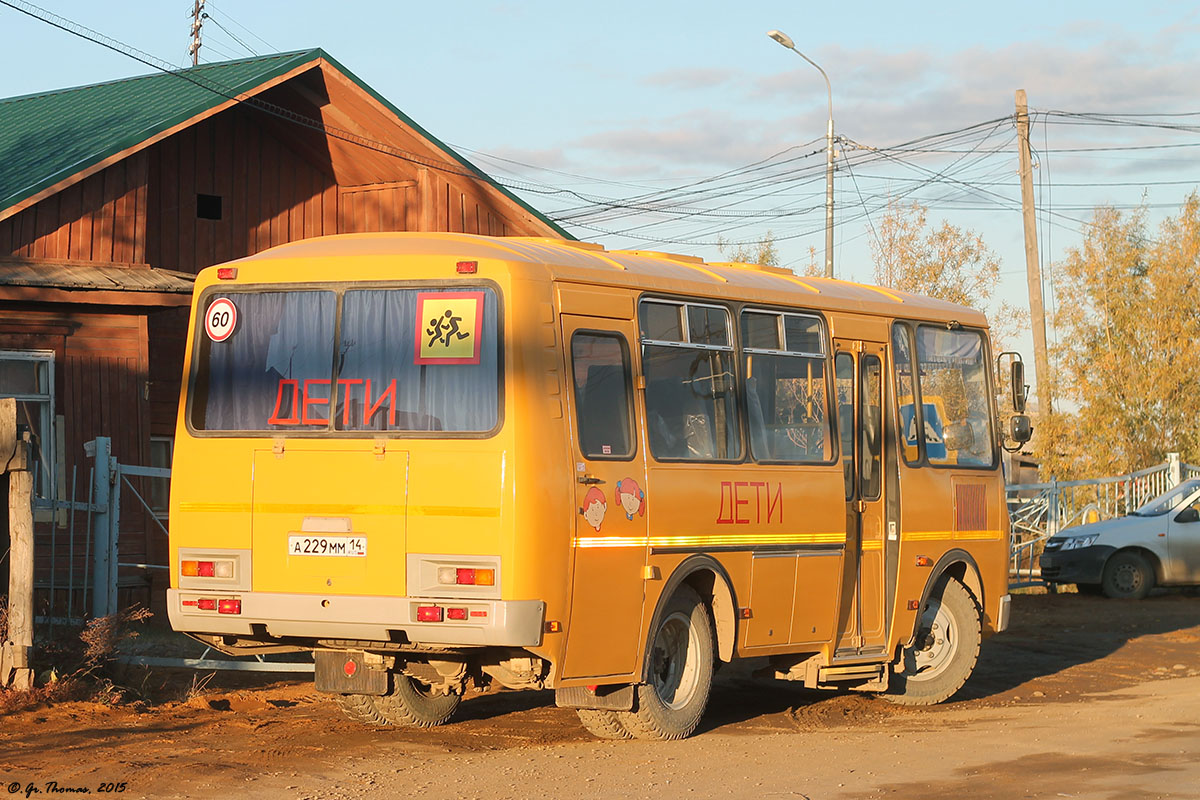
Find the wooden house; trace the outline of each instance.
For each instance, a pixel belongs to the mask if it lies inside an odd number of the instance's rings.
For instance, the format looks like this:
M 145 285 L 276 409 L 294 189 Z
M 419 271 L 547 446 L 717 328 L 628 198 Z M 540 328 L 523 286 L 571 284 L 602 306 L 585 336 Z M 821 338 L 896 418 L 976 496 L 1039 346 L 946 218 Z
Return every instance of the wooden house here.
M 82 445 L 97 436 L 111 436 L 115 458 L 127 464 L 169 464 L 192 277 L 201 268 L 298 239 L 333 233 L 411 230 L 564 237 L 569 235 L 446 146 L 320 49 L 199 66 L 195 68 L 0 100 L 0 396 L 15 396 L 38 451 L 39 469 L 35 489 L 42 498 L 69 493 L 72 482 L 85 486 L 89 468 Z M 56 537 L 53 564 L 49 547 L 38 546 L 38 586 L 65 587 L 85 570 L 83 532 L 75 540 L 43 510 L 38 536 Z M 166 564 L 166 540 L 156 526 L 136 521 L 137 504 L 121 534 L 122 562 Z M 43 594 L 38 610 L 77 615 L 84 602 Z M 145 587 L 148 571 L 125 568 L 121 580 L 132 587 Z M 148 487 L 152 505 L 163 503 L 163 487 Z

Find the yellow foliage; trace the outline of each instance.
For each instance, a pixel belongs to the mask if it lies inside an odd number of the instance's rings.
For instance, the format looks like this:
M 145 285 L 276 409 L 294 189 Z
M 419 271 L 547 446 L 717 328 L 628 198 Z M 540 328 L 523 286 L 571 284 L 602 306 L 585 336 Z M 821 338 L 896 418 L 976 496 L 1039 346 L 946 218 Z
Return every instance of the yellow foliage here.
M 1081 245 L 1069 251 L 1063 262 L 1055 265 L 1058 306 L 1055 322 L 1061 344 L 1054 350 L 1056 395 L 1070 411 L 1056 413 L 1051 420 L 1040 419 L 1037 440 L 1044 475 L 1065 479 L 1127 473 L 1164 461 L 1167 452 L 1179 451 L 1185 462 L 1200 463 L 1200 200 L 1195 193 L 1185 201 L 1178 216 L 1163 221 L 1155 238 L 1148 234 L 1145 209 L 1126 214 L 1108 207 L 1097 208 Z

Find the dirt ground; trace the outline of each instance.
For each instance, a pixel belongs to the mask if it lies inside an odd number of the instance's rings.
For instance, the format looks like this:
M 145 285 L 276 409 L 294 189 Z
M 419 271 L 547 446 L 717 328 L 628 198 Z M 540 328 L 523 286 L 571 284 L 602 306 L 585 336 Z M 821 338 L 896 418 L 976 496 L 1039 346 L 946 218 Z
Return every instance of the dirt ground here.
M 1161 592 L 1138 604 L 1072 594 L 1015 596 L 1011 631 L 985 641 L 976 673 L 956 699 L 935 709 L 902 709 L 874 696 L 807 691 L 788 683 L 751 679 L 745 671 L 723 670 L 697 737 L 684 742 L 600 742 L 586 734 L 573 711 L 555 708 L 552 692 L 508 692 L 468 697 L 452 725 L 427 731 L 367 728 L 347 719 L 309 683 L 220 673 L 190 699 L 136 708 L 69 701 L 0 717 L 0 794 L 49 795 L 71 788 L 136 797 L 308 797 L 326 800 L 367 796 L 478 797 L 877 797 L 910 798 L 1003 797 L 1200 797 L 1200 597 Z M 180 678 L 160 670 L 126 675 L 129 683 L 179 682 Z

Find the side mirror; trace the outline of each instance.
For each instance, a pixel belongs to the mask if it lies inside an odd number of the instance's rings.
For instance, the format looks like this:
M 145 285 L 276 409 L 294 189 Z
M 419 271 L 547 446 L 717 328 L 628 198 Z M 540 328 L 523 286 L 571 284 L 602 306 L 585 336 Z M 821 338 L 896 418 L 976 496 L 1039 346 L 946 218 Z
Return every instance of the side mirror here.
M 1174 520 L 1177 523 L 1191 523 L 1200 522 L 1200 510 L 1193 506 L 1184 509 L 1177 514 Z
M 1010 394 L 1013 411 L 1017 414 L 1025 414 L 1028 388 L 1025 382 L 1024 364 L 1019 353 L 1012 351 L 1005 351 L 996 357 L 997 375 L 998 380 L 1001 373 L 1001 365 L 1006 356 L 1010 358 L 1009 369 Z
M 1014 359 L 1010 365 L 1010 377 L 1013 409 L 1019 414 L 1024 414 L 1026 406 L 1026 396 L 1027 388 L 1025 384 L 1025 380 L 1024 365 L 1022 361 Z
M 1026 415 L 1022 414 L 1016 414 L 1009 418 L 1009 429 L 1008 438 L 1020 444 L 1024 444 L 1030 440 L 1032 435 L 1032 426 L 1030 418 Z

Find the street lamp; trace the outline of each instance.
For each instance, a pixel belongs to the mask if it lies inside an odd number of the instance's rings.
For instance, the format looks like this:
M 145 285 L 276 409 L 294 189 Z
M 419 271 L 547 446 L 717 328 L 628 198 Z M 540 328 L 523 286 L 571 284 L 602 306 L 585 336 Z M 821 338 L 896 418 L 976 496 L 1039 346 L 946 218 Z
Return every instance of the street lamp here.
M 832 93 L 830 82 L 823 69 L 795 47 L 793 40 L 783 32 L 771 29 L 767 34 L 770 38 L 794 52 L 818 70 L 826 81 L 829 101 L 829 112 L 827 130 L 826 206 L 826 252 L 825 277 L 833 278 L 833 206 L 834 140 Z

